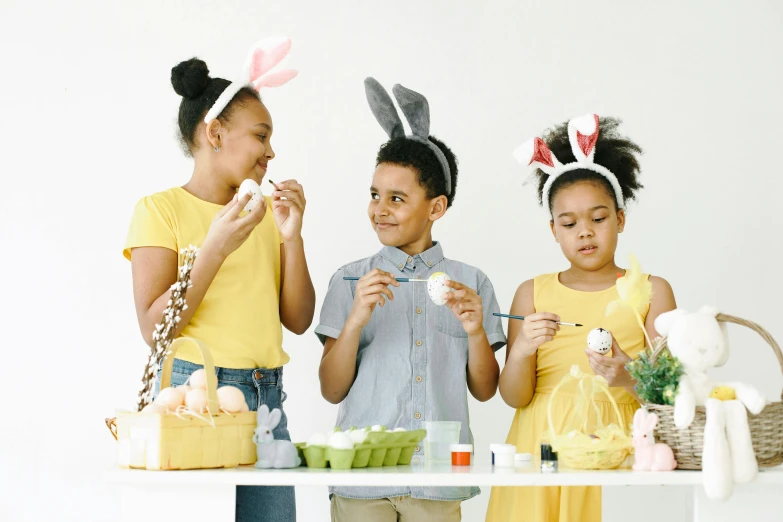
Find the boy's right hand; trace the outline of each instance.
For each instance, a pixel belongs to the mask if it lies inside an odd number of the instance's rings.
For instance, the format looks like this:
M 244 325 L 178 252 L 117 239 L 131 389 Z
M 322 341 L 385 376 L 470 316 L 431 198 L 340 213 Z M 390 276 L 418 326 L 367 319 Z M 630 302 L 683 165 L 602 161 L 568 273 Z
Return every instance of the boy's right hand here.
M 512 347 L 512 353 L 515 352 L 522 357 L 529 357 L 535 354 L 540 346 L 548 341 L 552 341 L 561 327 L 557 324 L 561 319 L 555 314 L 543 312 L 527 315 L 523 321 L 522 327 Z
M 224 259 L 243 244 L 255 228 L 263 219 L 267 211 L 266 199 L 262 198 L 259 205 L 245 215 L 240 217 L 240 214 L 251 198 L 253 194 L 247 193 L 240 197 L 236 194 L 233 199 L 217 213 L 212 223 L 202 246 L 202 250 L 208 250 Z
M 353 304 L 351 311 L 346 322 L 357 328 L 362 328 L 370 321 L 372 313 L 376 305 L 384 306 L 386 299 L 393 300 L 393 294 L 388 285 L 399 287 L 400 283 L 389 273 L 376 268 L 363 276 L 357 282 Z

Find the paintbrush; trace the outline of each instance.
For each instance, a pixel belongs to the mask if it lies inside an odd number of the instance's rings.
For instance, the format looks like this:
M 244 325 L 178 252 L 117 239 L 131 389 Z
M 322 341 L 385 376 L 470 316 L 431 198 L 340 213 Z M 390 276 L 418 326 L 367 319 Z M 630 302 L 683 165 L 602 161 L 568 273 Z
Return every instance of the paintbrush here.
M 427 279 L 405 278 L 396 278 L 396 281 L 401 282 L 428 282 L 428 280 Z M 356 281 L 360 280 L 360 277 L 343 277 L 343 280 L 352 281 Z
M 523 320 L 526 318 L 522 316 L 496 313 L 493 313 L 493 316 L 502 317 L 513 319 Z M 565 322 L 559 322 L 556 324 L 567 326 L 582 327 L 582 324 Z

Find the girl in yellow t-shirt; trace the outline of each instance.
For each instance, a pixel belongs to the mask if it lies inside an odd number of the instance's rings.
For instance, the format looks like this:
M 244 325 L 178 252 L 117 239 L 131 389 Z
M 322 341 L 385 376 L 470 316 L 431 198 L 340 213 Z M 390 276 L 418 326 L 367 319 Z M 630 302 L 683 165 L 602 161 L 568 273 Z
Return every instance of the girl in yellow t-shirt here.
M 282 367 L 289 359 L 282 347 L 282 326 L 299 335 L 308 329 L 314 314 L 315 296 L 305 257 L 301 232 L 305 201 L 303 188 L 295 179 L 277 183 L 274 192 L 249 213 L 242 212 L 251 195 L 237 197 L 237 188 L 247 178 L 261 184 L 274 154 L 270 141 L 273 129 L 271 116 L 252 85 L 241 87 L 221 78 L 211 78 L 205 63 L 195 57 L 172 68 L 171 80 L 175 91 L 182 97 L 177 124 L 186 153 L 194 159 L 193 175 L 185 185 L 143 198 L 136 206 L 123 254 L 131 261 L 135 304 L 140 328 L 145 341 L 152 346 L 152 332 L 169 300 L 169 288 L 177 279 L 180 249 L 192 244 L 201 248 L 191 273 L 192 285 L 187 294 L 188 308 L 182 313 L 176 334 L 200 339 L 211 349 L 217 369 L 218 387 L 229 384 L 242 389 L 251 411 L 263 404 L 281 409 L 286 396 L 282 389 Z M 237 487 L 236 520 L 295 521 L 294 487 Z M 201 364 L 199 352 L 178 351 L 171 382 L 181 386 Z M 285 413 L 274 433 L 276 439 L 290 439 Z
M 537 138 L 520 147 L 515 154 L 520 161 L 537 167 L 539 201 L 550 210 L 552 232 L 571 267 L 562 272 L 542 275 L 521 284 L 515 295 L 510 314 L 525 316 L 525 321 L 510 321 L 506 363 L 499 380 L 499 390 L 505 402 L 517 410 L 506 442 L 516 445 L 519 452 L 538 454 L 542 437 L 548 429 L 547 409 L 553 389 L 574 364 L 607 378 L 623 417 L 622 424 L 629 425 L 639 404 L 632 379 L 623 366 L 645 346 L 644 334 L 633 312 L 626 309 L 606 316 L 607 304 L 619 297 L 615 285 L 618 274 L 624 271 L 614 263 L 618 236 L 625 227 L 625 203 L 633 198 L 641 185 L 638 180 L 640 147 L 617 132 L 618 120 L 591 115 L 554 127 L 542 140 Z M 492 491 L 486 519 L 492 522 L 523 520 L 533 522 L 600 522 L 601 512 L 601 487 L 495 487 Z M 649 277 L 653 290 L 652 302 L 641 311 L 649 337 L 655 338 L 654 320 L 659 314 L 676 308 L 672 289 L 663 278 Z M 610 330 L 614 336 L 611 354 L 604 356 L 586 349 L 586 334 L 596 326 Z M 574 401 L 566 395 L 557 394 L 555 429 L 561 429 L 575 408 Z M 617 422 L 609 403 L 598 403 L 603 423 Z M 560 320 L 584 324 L 581 328 L 557 325 Z

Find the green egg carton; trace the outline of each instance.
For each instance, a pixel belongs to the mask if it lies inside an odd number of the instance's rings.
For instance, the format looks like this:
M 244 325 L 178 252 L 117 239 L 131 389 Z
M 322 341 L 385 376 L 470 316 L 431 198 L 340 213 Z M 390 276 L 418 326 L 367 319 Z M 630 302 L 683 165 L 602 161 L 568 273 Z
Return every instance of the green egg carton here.
M 342 469 L 410 465 L 417 445 L 426 437 L 426 430 L 400 432 L 379 431 L 375 432 L 368 431 L 367 438 L 353 449 L 340 450 L 325 446 L 308 446 L 304 443 L 295 444 L 302 460 L 302 465 L 313 468 L 325 468 Z

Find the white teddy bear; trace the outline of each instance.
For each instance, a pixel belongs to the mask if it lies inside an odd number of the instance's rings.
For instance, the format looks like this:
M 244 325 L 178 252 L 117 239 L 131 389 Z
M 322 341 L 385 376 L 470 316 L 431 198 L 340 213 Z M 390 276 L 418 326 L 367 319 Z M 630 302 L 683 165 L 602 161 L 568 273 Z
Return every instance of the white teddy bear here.
M 693 313 L 680 309 L 662 314 L 655 320 L 655 327 L 658 333 L 667 337 L 668 350 L 683 364 L 684 372 L 680 380 L 674 406 L 674 423 L 680 429 L 688 428 L 693 423 L 696 406 L 705 406 L 706 414 L 702 465 L 705 494 L 711 499 L 726 499 L 731 495 L 734 483 L 746 483 L 754 479 L 758 471 L 758 465 L 752 445 L 746 409 L 754 414 L 760 413 L 766 405 L 766 400 L 759 390 L 747 384 L 737 382 L 718 383 L 710 379 L 706 372 L 707 368 L 723 366 L 730 355 L 725 324 L 717 320 L 718 311 L 710 307 L 704 307 L 697 312 Z M 714 398 L 720 391 L 727 392 L 729 400 Z

